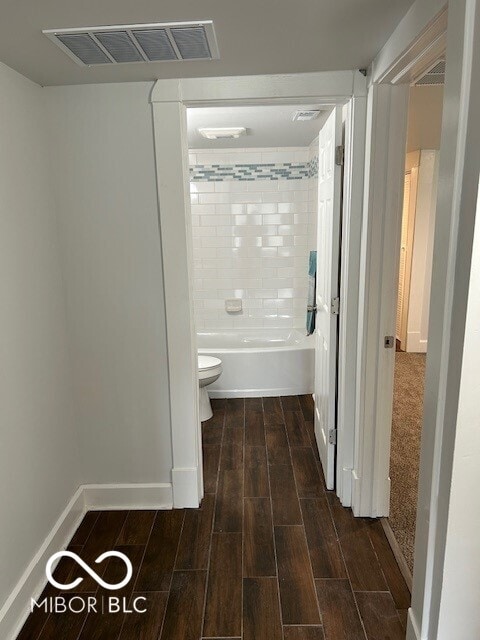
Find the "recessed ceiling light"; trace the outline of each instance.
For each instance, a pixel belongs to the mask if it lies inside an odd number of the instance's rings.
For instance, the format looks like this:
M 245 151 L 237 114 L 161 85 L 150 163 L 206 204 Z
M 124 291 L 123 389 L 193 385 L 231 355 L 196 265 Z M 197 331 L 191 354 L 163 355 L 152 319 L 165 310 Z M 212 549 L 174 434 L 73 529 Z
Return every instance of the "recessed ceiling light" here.
M 241 136 L 246 134 L 246 127 L 222 127 L 220 128 L 199 128 L 198 131 L 204 138 L 211 139 L 235 139 Z
M 307 121 L 316 119 L 320 115 L 320 110 L 299 110 L 294 113 L 292 117 L 292 121 Z

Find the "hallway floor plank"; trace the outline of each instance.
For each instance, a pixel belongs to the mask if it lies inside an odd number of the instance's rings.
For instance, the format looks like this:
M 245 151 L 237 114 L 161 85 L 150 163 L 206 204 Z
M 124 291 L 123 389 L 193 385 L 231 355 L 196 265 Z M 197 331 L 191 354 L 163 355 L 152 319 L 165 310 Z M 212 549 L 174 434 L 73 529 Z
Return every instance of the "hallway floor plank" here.
M 202 425 L 206 495 L 199 510 L 88 512 L 72 539 L 70 548 L 91 565 L 101 552 L 115 548 L 130 553 L 135 572 L 131 582 L 120 592 L 130 603 L 136 595 L 145 598 L 146 613 L 93 614 L 46 614 L 39 609 L 29 616 L 17 640 L 81 640 L 86 637 L 101 640 L 224 640 L 403 640 L 405 633 L 405 611 L 409 605 L 409 593 L 379 522 L 354 518 L 350 509 L 343 508 L 333 492 L 326 491 L 316 444 L 312 438 L 313 404 L 310 395 L 281 398 L 214 400 L 214 417 Z M 86 577 L 74 595 L 100 597 L 107 592 Z M 63 583 L 80 575 L 77 565 L 67 559 L 55 571 Z M 45 587 L 44 596 L 60 595 L 52 586 Z M 102 568 L 106 577 L 115 572 L 108 564 Z

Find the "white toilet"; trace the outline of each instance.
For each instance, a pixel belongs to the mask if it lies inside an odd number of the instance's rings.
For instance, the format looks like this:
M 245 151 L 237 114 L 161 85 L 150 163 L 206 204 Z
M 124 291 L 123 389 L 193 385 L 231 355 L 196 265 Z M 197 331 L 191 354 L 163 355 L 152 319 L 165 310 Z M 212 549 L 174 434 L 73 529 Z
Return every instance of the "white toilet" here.
M 199 405 L 200 419 L 202 422 L 211 418 L 213 414 L 207 390 L 207 386 L 213 383 L 218 379 L 222 372 L 222 362 L 219 358 L 203 355 L 198 355 L 198 361 L 199 383 L 200 390 L 199 399 Z

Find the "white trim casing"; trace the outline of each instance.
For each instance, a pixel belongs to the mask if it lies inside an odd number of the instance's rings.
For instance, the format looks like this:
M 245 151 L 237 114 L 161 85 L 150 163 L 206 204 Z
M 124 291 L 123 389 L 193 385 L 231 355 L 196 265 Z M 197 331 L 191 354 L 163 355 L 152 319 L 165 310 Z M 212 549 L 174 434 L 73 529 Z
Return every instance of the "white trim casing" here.
M 155 102 L 152 97 L 158 199 L 164 280 L 170 403 L 172 430 L 173 467 L 172 471 L 173 499 L 175 507 L 198 507 L 203 496 L 201 439 L 198 403 L 198 371 L 196 339 L 193 311 L 192 241 L 189 185 L 188 148 L 186 133 L 186 107 L 179 101 Z
M 363 76 L 355 71 L 335 71 L 337 72 L 306 73 L 283 75 L 261 75 L 255 76 L 196 78 L 157 80 L 153 88 L 151 98 L 151 103 L 180 102 L 189 106 L 232 104 L 271 104 L 276 102 L 282 104 L 298 104 L 298 101 L 320 101 L 324 106 L 343 104 L 353 95 L 365 95 L 366 90 Z
M 398 278 L 398 260 L 384 259 L 398 254 L 403 196 L 408 86 L 374 85 L 369 88 L 367 125 L 367 149 L 365 183 L 366 187 L 362 239 L 361 284 L 359 310 L 359 345 L 357 379 L 359 387 L 357 402 L 357 420 L 358 428 L 355 450 L 355 489 L 352 504 L 355 516 L 389 516 L 389 477 L 390 429 L 385 429 L 385 420 L 390 420 L 393 396 L 393 371 L 395 350 L 384 348 L 384 336 L 395 335 L 396 301 L 391 293 Z M 388 304 L 378 304 L 386 298 Z
M 341 307 L 339 325 L 339 352 L 338 391 L 336 492 L 343 506 L 350 507 L 352 503 L 354 457 L 356 410 L 356 381 L 359 302 L 360 258 L 363 208 L 365 147 L 366 95 L 355 95 L 345 106 L 345 160 L 344 167 L 340 289 Z
M 87 510 L 111 510 L 124 509 L 128 510 L 149 509 L 160 510 L 172 508 L 172 488 L 170 484 L 113 484 L 109 485 L 82 485 L 77 490 L 30 562 L 0 611 L 0 639 L 5 640 L 15 640 L 29 614 L 30 598 L 38 598 L 45 587 L 47 581 L 45 571 L 47 561 L 54 553 L 66 548 Z
M 402 82 L 407 82 L 416 77 L 421 71 L 425 70 L 445 51 L 447 23 L 447 2 L 443 0 L 416 0 L 396 28 L 394 32 L 371 65 L 371 81 L 377 83 L 390 82 L 394 84 Z
M 425 389 L 425 409 L 420 467 L 419 497 L 415 546 L 415 567 L 413 579 L 412 608 L 422 640 L 444 637 L 438 625 L 443 583 L 447 577 L 444 572 L 444 560 L 457 421 L 459 392 L 474 230 L 479 173 L 479 130 L 478 123 L 480 63 L 478 42 L 480 27 L 480 0 L 459 0 L 450 4 L 447 40 L 447 63 L 439 173 L 428 339 L 429 343 Z M 475 636 L 467 620 L 458 620 L 458 640 Z M 415 638 L 415 629 L 406 629 L 409 640 Z M 457 611 L 451 610 L 447 615 L 459 617 Z
M 172 473 L 174 506 L 197 506 L 202 496 L 201 457 L 201 440 L 199 431 L 197 397 L 198 392 L 196 353 L 192 297 L 193 281 L 190 269 L 191 241 L 185 106 L 288 104 L 311 101 L 324 106 L 345 105 L 354 97 L 355 101 L 350 131 L 353 147 L 358 154 L 352 159 L 349 222 L 344 228 L 343 240 L 347 243 L 352 261 L 341 266 L 346 279 L 345 299 L 340 301 L 344 311 L 344 342 L 347 346 L 341 351 L 339 367 L 345 371 L 342 389 L 346 395 L 342 412 L 343 426 L 342 441 L 349 458 L 344 462 L 339 448 L 338 464 L 342 472 L 342 499 L 349 504 L 353 443 L 355 427 L 352 408 L 355 404 L 355 385 L 346 383 L 354 376 L 356 356 L 356 327 L 358 319 L 356 273 L 360 252 L 359 210 L 363 185 L 363 159 L 361 155 L 365 138 L 365 121 L 362 117 L 362 104 L 366 99 L 366 79 L 358 70 L 287 75 L 157 80 L 151 94 L 154 122 L 158 193 L 167 323 L 167 339 L 174 469 Z

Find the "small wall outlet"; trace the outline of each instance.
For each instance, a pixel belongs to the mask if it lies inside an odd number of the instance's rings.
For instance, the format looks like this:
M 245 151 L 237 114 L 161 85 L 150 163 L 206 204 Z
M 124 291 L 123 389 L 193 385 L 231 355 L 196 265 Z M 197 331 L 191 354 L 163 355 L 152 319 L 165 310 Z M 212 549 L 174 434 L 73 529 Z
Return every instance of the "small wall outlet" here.
M 233 298 L 231 299 L 226 299 L 225 302 L 225 309 L 227 313 L 238 313 L 242 311 L 242 299 L 240 298 Z

